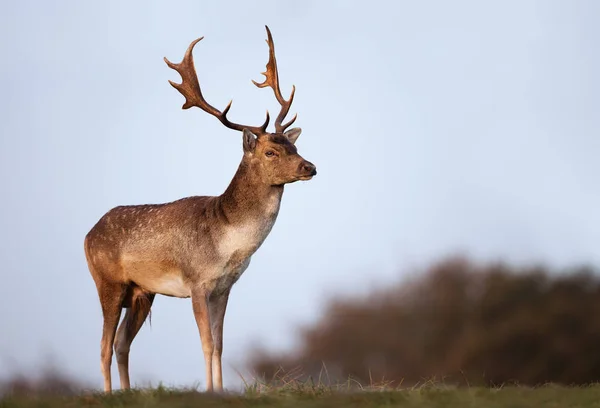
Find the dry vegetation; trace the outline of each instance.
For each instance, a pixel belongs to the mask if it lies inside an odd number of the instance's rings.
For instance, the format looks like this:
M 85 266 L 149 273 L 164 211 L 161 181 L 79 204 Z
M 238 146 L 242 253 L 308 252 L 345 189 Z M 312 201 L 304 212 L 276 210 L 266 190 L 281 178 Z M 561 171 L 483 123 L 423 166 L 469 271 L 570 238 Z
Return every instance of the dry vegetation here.
M 445 383 L 466 386 L 496 386 L 510 382 L 533 386 L 550 382 L 566 385 L 584 385 L 600 381 L 600 278 L 592 269 L 581 267 L 556 272 L 542 267 L 517 268 L 502 264 L 477 265 L 463 259 L 450 259 L 436 265 L 412 281 L 386 288 L 361 299 L 351 298 L 333 300 L 319 322 L 302 330 L 300 350 L 277 356 L 260 350 L 251 364 L 253 371 L 263 378 L 271 378 L 281 369 L 288 371 L 298 367 L 308 377 L 318 378 L 325 363 L 330 381 L 338 382 L 350 377 L 362 383 L 385 382 L 393 384 L 416 385 L 429 378 L 443 379 Z

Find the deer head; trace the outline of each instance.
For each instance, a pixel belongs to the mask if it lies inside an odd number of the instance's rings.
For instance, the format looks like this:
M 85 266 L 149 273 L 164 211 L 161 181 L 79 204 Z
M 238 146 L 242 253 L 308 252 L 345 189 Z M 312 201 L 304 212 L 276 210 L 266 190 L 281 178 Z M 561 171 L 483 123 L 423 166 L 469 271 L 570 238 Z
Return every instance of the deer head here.
M 273 39 L 269 29 L 266 25 L 267 41 L 269 48 L 269 59 L 264 73 L 265 79 L 262 83 L 251 81 L 259 88 L 269 87 L 273 89 L 275 96 L 281 107 L 280 111 L 275 120 L 275 133 L 266 132 L 270 119 L 268 110 L 264 122 L 260 127 L 243 125 L 232 122 L 226 116 L 232 106 L 231 100 L 222 112 L 212 106 L 204 99 L 195 69 L 192 53 L 194 47 L 203 37 L 195 40 L 190 44 L 181 63 L 175 64 L 164 58 L 167 65 L 181 75 L 182 83 L 178 84 L 171 81 L 168 82 L 187 99 L 181 108 L 186 109 L 195 106 L 216 117 L 224 125 L 228 128 L 242 132 L 244 157 L 241 164 L 249 166 L 255 178 L 266 184 L 279 186 L 301 180 L 308 180 L 317 174 L 315 165 L 304 159 L 298 154 L 295 143 L 301 133 L 301 128 L 294 128 L 286 130 L 296 119 L 296 115 L 286 123 L 282 123 L 289 111 L 295 94 L 295 85 L 288 100 L 283 98 L 280 88 Z

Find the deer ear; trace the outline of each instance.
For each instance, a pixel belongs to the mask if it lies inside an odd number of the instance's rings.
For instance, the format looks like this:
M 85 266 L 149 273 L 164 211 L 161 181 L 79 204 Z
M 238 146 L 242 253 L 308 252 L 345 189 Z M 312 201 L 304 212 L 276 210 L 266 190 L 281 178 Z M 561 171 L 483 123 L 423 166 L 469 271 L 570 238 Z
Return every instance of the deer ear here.
M 244 127 L 243 132 L 243 148 L 244 152 L 252 153 L 255 150 L 257 137 L 250 131 Z
M 284 134 L 292 144 L 295 144 L 296 141 L 300 135 L 302 130 L 300 129 L 302 128 L 292 128 L 284 133 Z

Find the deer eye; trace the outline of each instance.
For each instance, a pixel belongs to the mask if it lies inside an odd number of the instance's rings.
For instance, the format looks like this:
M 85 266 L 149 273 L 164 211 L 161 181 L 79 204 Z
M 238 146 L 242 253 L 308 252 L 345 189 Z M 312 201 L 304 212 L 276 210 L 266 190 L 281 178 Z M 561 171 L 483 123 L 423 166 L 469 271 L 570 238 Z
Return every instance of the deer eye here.
M 274 151 L 270 150 L 268 151 L 266 151 L 265 155 L 268 157 L 274 157 L 276 155 Z

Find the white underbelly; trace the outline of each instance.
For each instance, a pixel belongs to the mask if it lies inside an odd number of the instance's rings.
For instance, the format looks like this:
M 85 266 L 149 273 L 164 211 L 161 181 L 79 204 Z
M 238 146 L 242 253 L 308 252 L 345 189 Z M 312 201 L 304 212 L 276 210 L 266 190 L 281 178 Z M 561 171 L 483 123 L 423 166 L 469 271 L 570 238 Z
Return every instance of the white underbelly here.
M 154 293 L 181 298 L 189 298 L 191 295 L 191 289 L 184 281 L 181 276 L 173 275 L 157 278 L 151 282 L 147 282 L 141 287 Z
M 124 270 L 127 271 L 128 278 L 144 290 L 148 292 L 181 298 L 187 298 L 191 296 L 191 289 L 188 283 L 183 278 L 182 271 L 169 265 L 153 262 L 138 261 L 125 258 L 122 262 Z

